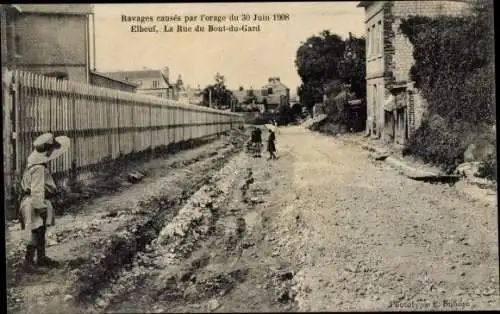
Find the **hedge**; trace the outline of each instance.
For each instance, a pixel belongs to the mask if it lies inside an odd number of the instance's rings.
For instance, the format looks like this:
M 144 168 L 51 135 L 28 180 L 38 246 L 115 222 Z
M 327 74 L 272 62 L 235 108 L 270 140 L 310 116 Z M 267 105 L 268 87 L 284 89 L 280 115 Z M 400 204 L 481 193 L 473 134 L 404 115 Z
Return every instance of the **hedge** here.
M 434 18 L 413 16 L 401 22 L 401 30 L 414 46 L 413 56 L 416 61 L 410 71 L 411 78 L 422 92 L 428 103 L 428 117 L 438 116 L 443 120 L 441 127 L 433 127 L 431 121 L 424 121 L 410 139 L 405 152 L 419 156 L 426 161 L 440 165 L 450 172 L 459 164 L 463 162 L 463 155 L 467 147 L 477 135 L 491 129 L 491 125 L 495 123 L 494 48 L 492 4 L 484 2 L 481 7 L 477 6 L 473 8 L 470 15 L 460 17 L 442 16 Z M 488 169 L 497 168 L 492 166 Z

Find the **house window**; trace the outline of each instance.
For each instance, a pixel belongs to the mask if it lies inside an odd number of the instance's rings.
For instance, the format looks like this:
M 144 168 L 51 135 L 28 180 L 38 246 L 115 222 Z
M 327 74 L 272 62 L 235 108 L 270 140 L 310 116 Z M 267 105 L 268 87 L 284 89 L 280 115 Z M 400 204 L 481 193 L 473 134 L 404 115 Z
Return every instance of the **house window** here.
M 142 86 L 143 82 L 142 80 L 139 80 L 138 83 L 139 86 Z
M 273 89 L 272 88 L 268 88 L 267 90 L 267 94 L 269 95 L 273 94 Z
M 372 42 L 371 39 L 371 35 L 370 28 L 368 28 L 367 31 L 366 41 L 367 43 L 366 52 L 367 50 L 368 57 L 370 57 L 371 46 Z
M 372 49 L 370 54 L 372 57 L 377 54 L 376 51 L 376 50 L 378 47 L 376 32 L 377 32 L 376 25 L 374 25 L 376 24 L 372 25 L 372 40 L 373 44 L 371 45 Z
M 382 22 L 380 21 L 378 21 L 378 42 L 379 46 L 378 50 L 378 54 L 380 57 L 383 53 L 383 44 L 384 42 L 383 37 L 383 33 Z
M 159 81 L 154 80 L 152 83 L 153 88 L 158 88 L 159 86 Z
M 372 107 L 374 111 L 373 114 L 373 121 L 375 125 L 374 132 L 376 136 L 378 134 L 377 130 L 378 126 L 377 125 L 379 113 L 378 94 L 378 92 L 377 85 L 373 85 L 373 105 Z

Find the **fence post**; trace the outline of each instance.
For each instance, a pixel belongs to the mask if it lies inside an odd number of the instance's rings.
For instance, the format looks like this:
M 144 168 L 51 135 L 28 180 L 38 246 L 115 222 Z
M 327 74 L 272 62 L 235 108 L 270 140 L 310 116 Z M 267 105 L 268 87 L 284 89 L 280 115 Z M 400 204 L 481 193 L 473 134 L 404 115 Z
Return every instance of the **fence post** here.
M 105 90 L 106 99 L 104 103 L 106 107 L 105 114 L 107 132 L 108 150 L 109 161 L 111 161 L 113 157 L 112 132 L 111 114 L 111 110 L 113 95 L 111 91 Z
M 155 128 L 153 128 L 152 121 L 153 121 L 152 117 L 153 113 L 152 108 L 152 102 L 149 102 L 149 126 L 150 132 L 149 130 L 150 136 L 150 154 L 149 158 L 151 161 L 154 157 L 154 148 L 155 148 L 153 144 L 153 133 Z
M 4 174 L 4 192 L 6 204 L 10 204 L 14 195 L 12 195 L 12 188 L 14 185 L 12 184 L 14 171 L 14 162 L 15 158 L 13 154 L 14 150 L 13 148 L 12 135 L 13 127 L 12 123 L 13 101 L 11 93 L 12 81 L 12 72 L 6 68 L 2 66 L 2 92 L 3 98 L 2 102 L 3 112 L 3 136 L 4 140 L 3 142 Z M 13 213 L 11 211 L 7 212 L 9 216 Z
M 71 104 L 71 108 L 72 130 L 71 143 L 71 168 L 70 181 L 71 187 L 75 186 L 77 179 L 77 144 L 77 140 L 78 132 L 76 122 L 76 100 L 77 94 L 75 85 L 71 81 L 70 86 Z

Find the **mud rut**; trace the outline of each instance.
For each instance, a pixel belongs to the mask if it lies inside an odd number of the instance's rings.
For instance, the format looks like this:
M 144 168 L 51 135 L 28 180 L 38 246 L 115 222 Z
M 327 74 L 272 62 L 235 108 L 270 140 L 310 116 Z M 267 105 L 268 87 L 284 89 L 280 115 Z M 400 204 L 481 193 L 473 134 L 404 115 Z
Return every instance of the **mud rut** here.
M 272 256 L 271 252 L 263 252 L 264 247 L 270 240 L 266 236 L 268 218 L 261 209 L 266 197 L 270 197 L 270 190 L 259 188 L 256 181 L 265 180 L 267 176 L 261 174 L 256 178 L 252 166 L 251 159 L 241 153 L 228 162 L 221 172 L 188 199 L 172 220 L 160 231 L 159 236 L 148 245 L 143 253 L 139 253 L 132 264 L 128 267 L 102 291 L 95 301 L 92 311 L 117 312 L 175 312 L 259 310 L 280 311 L 293 309 L 293 294 L 290 289 L 294 273 L 282 264 L 272 268 L 273 263 L 269 261 L 257 261 L 259 254 Z

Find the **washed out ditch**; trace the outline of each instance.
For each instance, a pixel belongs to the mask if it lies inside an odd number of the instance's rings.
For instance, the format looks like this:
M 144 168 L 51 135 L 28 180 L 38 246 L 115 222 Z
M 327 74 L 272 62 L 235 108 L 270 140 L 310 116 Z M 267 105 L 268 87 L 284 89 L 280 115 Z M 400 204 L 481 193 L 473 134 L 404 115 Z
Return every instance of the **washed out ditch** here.
M 106 288 L 101 291 L 94 304 L 94 311 L 116 312 L 131 311 L 147 311 L 153 302 L 166 302 L 171 305 L 180 300 L 191 302 L 201 299 L 209 299 L 214 296 L 229 290 L 245 278 L 246 270 L 235 268 L 203 278 L 197 278 L 197 271 L 207 266 L 211 261 L 211 256 L 205 252 L 197 252 L 202 246 L 204 241 L 218 233 L 217 222 L 224 214 L 228 199 L 232 196 L 235 183 L 240 175 L 241 167 L 239 158 L 233 158 L 225 166 L 190 197 L 177 212 L 175 217 L 166 221 L 159 233 L 147 246 L 146 250 L 137 255 L 133 262 L 120 273 Z M 235 238 L 230 241 L 234 250 L 239 237 L 245 228 L 244 221 L 239 220 L 239 224 L 234 229 Z
M 62 288 L 59 296 L 54 298 L 60 302 L 64 299 L 65 306 L 85 312 L 89 305 L 94 303 L 95 296 L 112 280 L 138 256 L 148 248 L 148 244 L 157 237 L 163 226 L 175 217 L 188 198 L 209 181 L 237 152 L 241 151 L 244 139 L 242 134 L 233 135 L 223 146 L 212 154 L 205 154 L 178 164 L 179 170 L 174 171 L 164 178 L 159 178 L 150 191 L 144 191 L 145 197 L 135 202 L 133 208 L 123 208 L 109 212 L 103 211 L 102 220 L 108 222 L 121 217 L 120 226 L 109 236 L 102 236 L 97 240 L 87 244 L 87 248 L 84 253 L 68 262 L 65 266 L 60 275 L 65 277 L 66 284 L 61 283 Z M 10 281 L 9 288 L 31 285 L 29 281 L 38 280 L 34 277 L 27 281 L 14 270 Z M 27 312 L 27 308 L 10 304 L 9 308 L 13 311 Z M 11 254 L 12 266 L 22 259 L 19 254 Z M 87 232 L 91 232 L 93 228 L 88 228 Z
M 92 302 L 101 289 L 106 286 L 109 280 L 113 281 L 124 266 L 126 272 L 131 267 L 135 257 L 140 258 L 145 250 L 150 250 L 150 244 L 159 236 L 163 226 L 173 220 L 178 214 L 192 194 L 208 183 L 215 173 L 221 169 L 224 165 L 241 147 L 233 146 L 221 152 L 208 160 L 206 166 L 199 169 L 199 173 L 190 178 L 185 178 L 185 182 L 178 182 L 179 190 L 173 195 L 155 197 L 138 203 L 138 208 L 134 211 L 138 216 L 124 227 L 106 243 L 99 260 L 94 260 L 92 266 L 84 269 L 86 270 L 78 276 L 78 283 L 74 288 L 73 294 L 75 301 L 85 303 Z
M 140 253 L 134 259 L 130 266 L 123 269 L 96 297 L 89 311 L 94 312 L 119 313 L 140 313 L 239 311 L 257 310 L 280 311 L 292 310 L 294 306 L 293 292 L 291 288 L 294 271 L 279 262 L 279 258 L 269 252 L 276 249 L 265 230 L 267 221 L 263 214 L 266 202 L 271 196 L 267 186 L 261 186 L 265 176 L 262 170 L 254 171 L 257 165 L 241 153 L 230 161 L 200 189 L 187 200 L 174 218 L 164 225 L 158 236 Z

